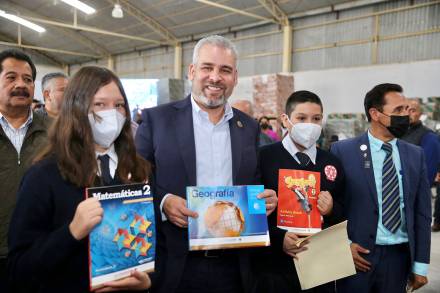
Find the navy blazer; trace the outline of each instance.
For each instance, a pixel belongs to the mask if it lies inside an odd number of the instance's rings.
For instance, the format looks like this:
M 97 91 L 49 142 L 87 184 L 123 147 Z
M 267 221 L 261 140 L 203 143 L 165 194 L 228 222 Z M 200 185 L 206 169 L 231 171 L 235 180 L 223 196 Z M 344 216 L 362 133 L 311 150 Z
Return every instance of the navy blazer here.
M 153 183 L 155 187 L 155 201 L 158 225 L 157 271 L 161 274 L 156 281 L 159 288 L 156 287 L 158 292 L 173 292 L 179 283 L 184 267 L 186 256 L 188 252 L 188 234 L 187 229 L 180 228 L 168 221 L 161 221 L 159 213 L 159 206 L 164 196 L 168 193 L 174 194 L 186 199 L 186 186 L 196 186 L 196 156 L 192 112 L 191 97 L 189 96 L 183 100 L 143 110 L 142 115 L 142 121 L 137 131 L 135 142 L 139 154 L 153 164 L 153 172 L 154 176 Z M 259 136 L 259 128 L 257 122 L 245 114 L 233 108 L 233 118 L 229 120 L 230 134 L 231 140 L 233 185 L 240 185 L 256 184 L 259 180 L 259 175 L 257 167 L 257 147 Z M 242 280 L 245 286 L 250 283 L 250 277 L 247 260 L 241 259 Z M 153 288 L 155 280 L 153 277 Z
M 345 199 L 345 211 L 348 221 L 348 235 L 350 240 L 372 251 L 374 247 L 376 238 L 378 221 L 378 199 L 375 182 L 368 134 L 366 133 L 358 137 L 341 141 L 332 145 L 331 152 L 337 156 L 342 163 L 346 176 Z M 415 261 L 423 263 L 429 263 L 431 234 L 430 230 L 431 220 L 431 195 L 428 181 L 427 172 L 423 151 L 420 147 L 411 144 L 399 139 L 397 143 L 402 167 L 404 208 L 412 264 Z M 366 151 L 361 151 L 361 144 L 368 147 Z M 370 258 L 366 254 L 367 261 Z

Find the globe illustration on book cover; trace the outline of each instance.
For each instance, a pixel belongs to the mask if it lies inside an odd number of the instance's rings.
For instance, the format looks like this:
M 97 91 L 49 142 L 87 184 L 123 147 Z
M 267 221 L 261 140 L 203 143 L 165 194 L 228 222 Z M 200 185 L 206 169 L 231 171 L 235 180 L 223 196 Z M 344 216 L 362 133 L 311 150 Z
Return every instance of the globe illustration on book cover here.
M 198 217 L 189 217 L 188 222 L 188 228 L 189 250 L 195 250 L 226 249 L 247 247 L 268 246 L 270 242 L 267 223 L 265 200 L 258 197 L 264 190 L 264 186 L 260 185 L 245 185 L 241 186 L 197 186 L 187 187 L 187 201 L 189 209 L 197 212 Z
M 204 218 L 205 225 L 208 231 L 215 237 L 235 237 L 240 236 L 241 232 L 244 230 L 245 222 L 243 214 L 240 208 L 235 205 L 234 203 L 226 201 L 216 201 L 214 204 L 208 207 L 205 213 Z

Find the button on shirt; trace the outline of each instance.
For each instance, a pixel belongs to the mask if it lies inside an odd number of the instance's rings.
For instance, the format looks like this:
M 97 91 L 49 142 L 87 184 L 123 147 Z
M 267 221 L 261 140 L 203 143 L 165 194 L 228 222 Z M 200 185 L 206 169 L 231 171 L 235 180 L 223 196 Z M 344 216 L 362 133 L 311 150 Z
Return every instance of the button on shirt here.
M 17 129 L 12 126 L 8 121 L 4 115 L 0 112 L 0 124 L 3 130 L 13 145 L 17 152 L 17 154 L 20 154 L 21 148 L 24 141 L 25 136 L 33 119 L 33 113 L 31 110 L 28 118 L 24 124 L 22 125 Z
M 286 135 L 282 141 L 283 146 L 295 160 L 296 161 L 300 164 L 301 164 L 300 160 L 297 158 L 296 153 L 300 152 L 300 151 L 296 146 L 289 135 Z M 314 165 L 316 164 L 316 157 L 317 153 L 316 144 L 313 145 L 313 146 L 303 151 L 304 154 L 306 154 Z
M 401 162 L 396 138 L 388 142 L 392 145 L 392 156 L 398 177 L 399 185 L 400 204 L 401 224 L 400 228 L 394 234 L 387 229 L 386 229 L 382 223 L 382 175 L 383 163 L 385 159 L 386 153 L 382 148 L 383 142 L 375 137 L 368 131 L 368 135 L 371 151 L 373 169 L 376 186 L 376 190 L 378 198 L 379 216 L 376 239 L 376 245 L 394 245 L 408 242 L 408 237 L 405 216 L 405 206 L 403 196 L 403 187 Z M 427 271 L 428 265 L 426 264 L 415 262 L 412 269 L 414 273 L 425 276 L 427 275 Z

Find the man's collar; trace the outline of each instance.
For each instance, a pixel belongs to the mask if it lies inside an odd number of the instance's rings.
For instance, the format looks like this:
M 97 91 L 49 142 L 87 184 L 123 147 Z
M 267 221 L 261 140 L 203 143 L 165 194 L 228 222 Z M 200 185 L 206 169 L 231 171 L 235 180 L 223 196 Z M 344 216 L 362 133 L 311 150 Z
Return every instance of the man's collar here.
M 27 119 L 19 128 L 26 127 L 30 125 L 32 123 L 33 119 L 33 112 L 29 106 L 29 113 Z M 0 121 L 4 121 L 12 128 L 13 128 L 12 126 L 4 115 L 0 112 Z
M 299 163 L 299 162 L 296 156 L 296 153 L 300 152 L 294 143 L 289 135 L 286 135 L 282 141 L 282 143 L 284 147 L 295 160 Z M 308 155 L 311 161 L 315 166 L 316 164 L 317 149 L 316 144 L 316 142 L 313 146 L 301 152 Z
M 191 102 L 192 108 L 195 114 L 199 115 L 199 116 L 203 115 L 206 117 L 208 117 L 208 113 L 201 108 L 197 103 L 195 100 L 194 96 L 191 94 Z M 227 102 L 226 103 L 224 106 L 224 113 L 222 119 L 218 122 L 220 123 L 224 121 L 229 121 L 233 116 L 234 115 L 233 112 L 231 105 Z
M 371 149 L 373 150 L 371 151 L 376 151 L 376 152 L 381 150 L 384 143 L 383 141 L 375 137 L 371 134 L 370 130 L 368 130 L 368 137 Z M 396 146 L 397 140 L 396 138 L 395 138 L 388 142 L 389 143 L 394 147 Z

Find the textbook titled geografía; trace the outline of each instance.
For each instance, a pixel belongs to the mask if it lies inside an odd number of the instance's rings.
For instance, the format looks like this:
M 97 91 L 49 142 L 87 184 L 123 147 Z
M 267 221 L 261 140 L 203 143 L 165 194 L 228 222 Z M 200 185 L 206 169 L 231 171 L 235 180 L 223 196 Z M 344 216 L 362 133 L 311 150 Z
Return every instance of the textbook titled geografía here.
M 189 238 L 189 246 L 190 250 L 203 250 L 246 247 L 266 246 L 270 245 L 266 213 L 265 200 L 256 198 L 265 188 L 261 185 L 250 185 L 246 186 L 226 186 L 204 187 L 187 187 L 187 200 L 188 208 L 199 213 L 197 218 L 189 218 L 188 228 Z
M 155 226 L 153 202 L 153 198 L 150 192 L 150 186 L 145 184 L 129 184 L 123 185 L 87 188 L 86 193 L 87 197 L 94 197 L 99 199 L 104 211 L 103 220 L 92 231 L 89 236 L 90 289 L 98 288 L 105 282 L 117 280 L 129 276 L 131 271 L 135 269 L 139 271 L 149 272 L 154 270 L 155 248 Z
M 320 173 L 300 170 L 279 169 L 278 192 L 278 201 L 277 224 L 278 227 L 289 231 L 303 235 L 309 235 L 321 231 L 321 223 L 322 225 L 321 215 L 317 207 L 317 201 L 320 190 Z

